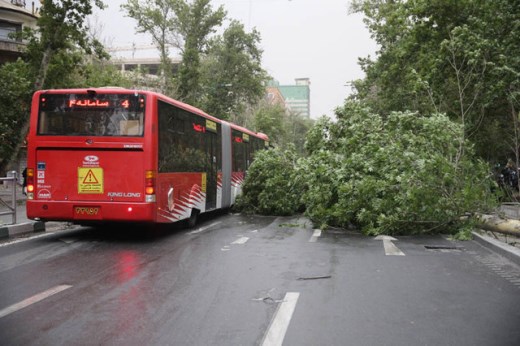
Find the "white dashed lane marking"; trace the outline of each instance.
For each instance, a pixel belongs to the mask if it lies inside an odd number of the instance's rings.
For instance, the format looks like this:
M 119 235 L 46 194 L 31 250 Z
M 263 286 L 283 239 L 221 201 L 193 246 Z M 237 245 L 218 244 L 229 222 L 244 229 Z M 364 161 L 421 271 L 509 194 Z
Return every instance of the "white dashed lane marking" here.
M 192 234 L 197 234 L 203 232 L 216 225 L 221 223 L 221 221 L 217 221 L 219 222 L 215 222 L 207 226 L 199 228 L 199 229 L 190 232 L 187 234 L 194 235 Z
M 283 300 L 280 304 L 263 339 L 262 346 L 267 346 L 282 345 L 287 330 L 290 322 L 298 300 L 300 293 L 298 292 L 287 292 Z
M 315 229 L 313 234 L 309 240 L 309 242 L 316 242 L 317 240 L 321 235 L 321 230 L 317 229 Z
M 246 243 L 250 238 L 246 237 L 242 237 L 238 239 L 231 243 L 233 245 L 241 245 Z
M 229 245 L 226 245 L 221 248 L 221 251 L 227 251 L 231 250 L 230 245 L 241 245 L 245 244 L 250 238 L 248 237 L 244 237 L 242 236 L 234 241 Z
M 4 317 L 10 314 L 20 310 L 38 302 L 60 292 L 72 287 L 73 286 L 67 285 L 60 285 L 55 287 L 35 295 L 20 302 L 12 305 L 4 309 L 0 310 L 0 318 Z
M 378 235 L 380 236 L 375 237 L 375 240 L 383 240 L 384 249 L 385 251 L 385 255 L 390 256 L 388 255 L 399 256 L 405 256 L 405 254 L 391 241 L 396 241 L 398 240 L 390 236 L 382 235 Z

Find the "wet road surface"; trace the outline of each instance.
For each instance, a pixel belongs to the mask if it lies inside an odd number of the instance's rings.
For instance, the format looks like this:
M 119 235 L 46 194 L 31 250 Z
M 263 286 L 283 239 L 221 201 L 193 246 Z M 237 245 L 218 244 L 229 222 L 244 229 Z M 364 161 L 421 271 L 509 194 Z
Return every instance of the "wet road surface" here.
M 192 229 L 184 228 L 153 230 L 135 227 L 118 230 L 110 227 L 82 228 L 48 234 L 13 244 L 0 244 L 0 344 L 5 345 L 266 345 L 408 345 L 519 345 L 520 339 L 520 268 L 472 241 L 455 243 L 442 236 L 376 239 L 345 230 L 316 231 L 304 217 L 265 217 L 226 214 L 209 217 Z

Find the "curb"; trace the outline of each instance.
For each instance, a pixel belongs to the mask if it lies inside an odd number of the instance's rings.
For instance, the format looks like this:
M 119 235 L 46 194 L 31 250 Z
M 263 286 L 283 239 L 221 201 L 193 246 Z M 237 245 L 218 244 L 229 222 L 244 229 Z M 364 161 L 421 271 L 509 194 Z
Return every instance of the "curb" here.
M 45 232 L 45 223 L 40 221 L 36 221 L 32 222 L 29 222 L 18 224 L 4 226 L 0 228 L 0 239 L 32 233 Z
M 499 241 L 487 236 L 479 234 L 473 230 L 472 234 L 475 241 L 488 248 L 499 253 L 503 256 L 514 262 L 520 266 L 520 249 L 515 247 Z

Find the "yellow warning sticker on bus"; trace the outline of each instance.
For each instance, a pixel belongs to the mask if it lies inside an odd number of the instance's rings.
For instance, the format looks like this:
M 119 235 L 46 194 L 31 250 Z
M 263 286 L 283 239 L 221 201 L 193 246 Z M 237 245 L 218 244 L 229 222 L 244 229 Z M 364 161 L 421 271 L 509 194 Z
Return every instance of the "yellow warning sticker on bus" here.
M 78 167 L 78 194 L 100 194 L 104 193 L 103 168 L 97 167 Z
M 202 173 L 201 190 L 204 193 L 206 193 L 207 185 L 207 175 L 206 173 Z
M 208 131 L 217 132 L 217 124 L 214 122 L 207 119 L 206 120 L 206 128 Z

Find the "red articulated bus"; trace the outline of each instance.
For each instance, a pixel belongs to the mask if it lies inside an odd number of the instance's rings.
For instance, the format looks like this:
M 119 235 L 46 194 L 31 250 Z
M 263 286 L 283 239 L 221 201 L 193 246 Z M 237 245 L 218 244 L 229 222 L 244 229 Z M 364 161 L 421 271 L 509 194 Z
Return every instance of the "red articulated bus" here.
M 168 223 L 186 220 L 194 227 L 199 214 L 232 206 L 241 190 L 244 174 L 252 161 L 255 151 L 268 147 L 268 137 L 211 116 L 194 107 L 152 91 L 134 90 L 113 87 L 101 88 L 50 90 L 37 91 L 33 96 L 28 141 L 27 184 L 27 216 L 31 219 L 46 221 L 67 221 L 82 224 L 101 222 Z

